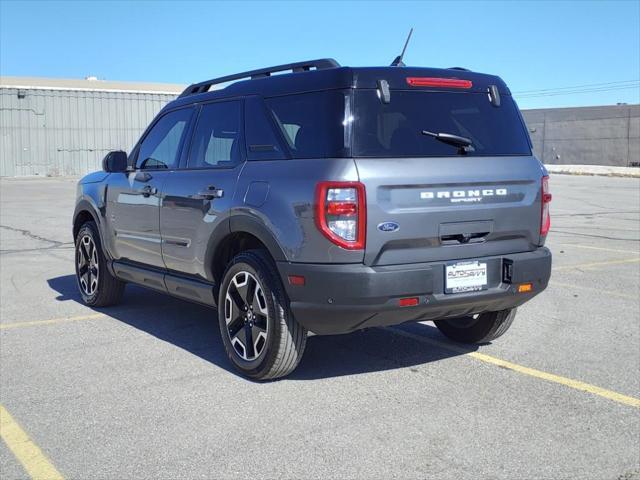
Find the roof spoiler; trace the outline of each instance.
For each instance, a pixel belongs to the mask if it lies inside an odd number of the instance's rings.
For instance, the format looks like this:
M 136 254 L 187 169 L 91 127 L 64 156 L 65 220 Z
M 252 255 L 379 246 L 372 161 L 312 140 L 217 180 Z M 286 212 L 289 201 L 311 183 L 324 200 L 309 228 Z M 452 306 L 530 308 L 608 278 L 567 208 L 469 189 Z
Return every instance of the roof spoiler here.
M 217 78 L 191 85 L 184 90 L 179 98 L 195 94 L 203 93 L 209 91 L 210 87 L 214 85 L 247 78 L 253 79 L 267 77 L 274 73 L 287 71 L 296 72 L 301 72 L 308 71 L 312 69 L 318 70 L 341 67 L 336 60 L 329 58 L 318 59 L 275 66 L 254 70 L 244 72 Z

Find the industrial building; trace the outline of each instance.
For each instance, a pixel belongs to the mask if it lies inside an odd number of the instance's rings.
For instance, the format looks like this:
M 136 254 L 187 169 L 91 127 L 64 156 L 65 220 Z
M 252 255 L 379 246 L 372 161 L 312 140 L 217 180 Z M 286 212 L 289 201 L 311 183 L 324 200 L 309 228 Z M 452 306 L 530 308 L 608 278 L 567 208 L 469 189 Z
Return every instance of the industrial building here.
M 6 77 L 0 77 L 0 176 L 57 176 L 80 175 L 100 168 L 101 160 L 108 151 L 119 149 L 130 150 L 142 132 L 160 109 L 182 91 L 184 87 L 177 85 L 102 81 L 91 77 L 84 80 Z
M 100 168 L 101 159 L 110 150 L 122 149 L 129 151 L 145 128 L 160 109 L 183 90 L 183 85 L 158 84 L 104 81 L 89 77 L 83 80 L 7 77 L 0 77 L 0 176 L 77 176 Z M 534 152 L 545 164 L 577 164 L 637 166 L 640 161 L 640 105 L 608 106 L 532 110 L 522 111 L 534 144 Z
M 616 105 L 610 106 L 563 108 L 526 110 L 522 112 L 534 146 L 534 152 L 545 164 L 629 166 L 640 167 L 640 105 Z

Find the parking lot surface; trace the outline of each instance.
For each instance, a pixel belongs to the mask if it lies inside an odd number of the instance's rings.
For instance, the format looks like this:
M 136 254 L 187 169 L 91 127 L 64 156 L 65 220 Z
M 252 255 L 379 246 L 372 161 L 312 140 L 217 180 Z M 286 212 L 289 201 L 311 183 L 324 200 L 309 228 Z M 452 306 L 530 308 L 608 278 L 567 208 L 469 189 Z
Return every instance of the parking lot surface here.
M 255 383 L 236 376 L 224 354 L 214 311 L 129 285 L 122 305 L 96 311 L 81 305 L 73 274 L 73 249 L 70 226 L 76 184 L 72 179 L 0 180 L 0 399 L 4 442 L 0 442 L 0 477 L 8 479 L 44 476 L 81 479 L 271 478 L 561 478 L 624 479 L 640 477 L 640 183 L 638 179 L 554 175 L 552 179 L 552 229 L 548 243 L 554 254 L 554 269 L 549 289 L 521 308 L 509 333 L 489 345 L 468 348 L 448 341 L 429 323 L 368 330 L 344 336 L 310 337 L 300 368 L 280 382 Z

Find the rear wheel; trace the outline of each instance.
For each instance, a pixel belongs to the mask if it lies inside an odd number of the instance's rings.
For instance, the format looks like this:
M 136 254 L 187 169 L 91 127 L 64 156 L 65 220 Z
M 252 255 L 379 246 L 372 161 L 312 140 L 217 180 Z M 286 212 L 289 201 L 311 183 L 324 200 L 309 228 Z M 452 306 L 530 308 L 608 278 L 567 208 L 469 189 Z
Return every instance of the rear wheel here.
M 302 356 L 306 343 L 307 331 L 293 317 L 277 271 L 269 255 L 261 250 L 251 250 L 239 254 L 232 260 L 224 275 L 219 296 L 218 309 L 219 325 L 226 352 L 233 365 L 242 373 L 248 377 L 260 380 L 275 379 L 289 374 L 296 368 Z
M 106 267 L 106 260 L 103 252 L 97 227 L 93 221 L 84 223 L 77 234 L 75 245 L 75 264 L 78 289 L 85 304 L 94 307 L 102 307 L 112 305 L 119 302 L 123 294 L 125 283 L 114 277 Z
M 495 312 L 488 312 L 475 315 L 451 319 L 437 320 L 434 322 L 439 330 L 447 337 L 455 341 L 463 343 L 487 343 L 503 335 L 509 328 L 513 322 L 517 308 Z

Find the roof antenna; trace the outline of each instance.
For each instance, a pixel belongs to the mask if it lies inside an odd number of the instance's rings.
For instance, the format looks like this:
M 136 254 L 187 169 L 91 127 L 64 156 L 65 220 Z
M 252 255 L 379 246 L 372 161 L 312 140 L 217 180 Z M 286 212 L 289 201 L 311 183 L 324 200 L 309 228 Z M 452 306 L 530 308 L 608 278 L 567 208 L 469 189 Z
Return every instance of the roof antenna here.
M 413 31 L 413 28 L 411 28 L 403 48 L 401 54 L 394 59 L 390 66 L 402 67 L 406 66 L 403 62 L 402 60 Z

